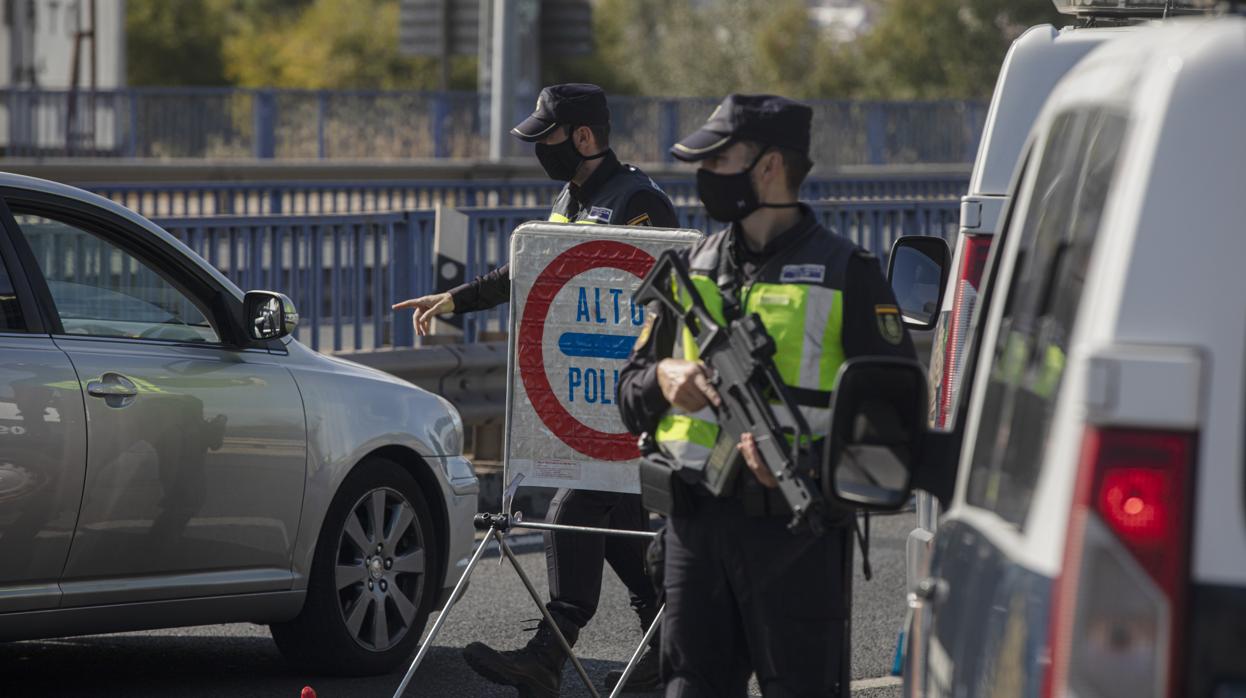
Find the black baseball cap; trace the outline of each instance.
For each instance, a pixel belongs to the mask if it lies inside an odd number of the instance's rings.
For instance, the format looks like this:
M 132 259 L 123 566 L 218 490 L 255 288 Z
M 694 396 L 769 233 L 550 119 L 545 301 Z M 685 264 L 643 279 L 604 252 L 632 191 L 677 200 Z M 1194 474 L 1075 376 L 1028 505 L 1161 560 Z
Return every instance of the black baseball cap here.
M 812 114 L 810 106 L 780 96 L 731 94 L 724 99 L 701 128 L 673 145 L 669 152 L 675 157 L 686 162 L 694 162 L 711 156 L 737 141 L 745 140 L 792 150 L 808 155 Z
M 557 125 L 605 125 L 611 121 L 604 91 L 596 85 L 580 83 L 569 83 L 544 87 L 540 93 L 534 112 L 522 122 L 511 129 L 513 135 L 526 142 L 535 142 L 545 138 Z

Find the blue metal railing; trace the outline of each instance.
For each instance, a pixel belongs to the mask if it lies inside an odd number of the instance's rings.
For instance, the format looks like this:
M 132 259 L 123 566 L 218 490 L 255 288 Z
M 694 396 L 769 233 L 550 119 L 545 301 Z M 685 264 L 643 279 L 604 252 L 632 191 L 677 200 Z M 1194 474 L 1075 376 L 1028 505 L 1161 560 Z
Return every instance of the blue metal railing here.
M 430 293 L 435 289 L 433 236 L 436 214 L 431 209 L 398 212 L 302 216 L 222 216 L 156 219 L 158 223 L 244 289 L 269 289 L 289 294 L 301 312 L 301 324 L 296 336 L 314 349 L 340 352 L 415 345 L 409 312 L 391 312 L 391 302 Z M 879 255 L 882 264 L 895 238 L 909 234 L 954 236 L 959 220 L 959 200 L 852 202 L 813 205 L 822 223 Z M 549 211 L 544 207 L 459 209 L 468 218 L 466 275 L 469 279 L 495 268 L 509 256 L 509 238 L 515 227 L 527 221 L 544 219 Z M 466 341 L 475 341 L 486 332 L 506 332 L 508 305 L 490 310 L 465 316 L 464 331 Z M 700 207 L 679 207 L 682 226 L 714 231 Z
M 861 176 L 809 179 L 802 187 L 801 200 L 814 202 L 848 200 L 853 201 L 874 200 L 925 199 L 959 198 L 968 192 L 969 175 L 940 175 L 913 173 L 909 174 L 893 174 L 882 176 Z M 686 203 L 697 203 L 692 198 Z
M 433 290 L 433 235 L 436 213 L 430 209 L 402 212 L 315 216 L 226 216 L 156 219 L 158 223 L 245 290 L 270 289 L 289 294 L 302 316 L 296 336 L 314 349 L 359 350 L 389 345 L 409 346 L 415 343 L 409 314 L 390 311 L 391 299 L 411 298 Z
M 285 214 L 335 214 L 423 209 L 442 205 L 456 207 L 536 207 L 549 205 L 562 185 L 549 179 L 533 180 L 422 180 L 341 182 L 329 181 L 143 183 L 112 183 L 88 184 L 83 187 L 150 217 Z M 939 199 L 962 196 L 968 188 L 968 175 L 935 175 L 916 173 L 810 179 L 803 188 L 802 199 L 809 201 L 883 199 Z M 698 203 L 693 179 L 663 180 L 659 183 L 677 205 L 693 205 Z
M 937 235 L 951 240 L 959 226 L 959 198 L 928 201 L 887 201 L 820 203 L 812 206 L 821 223 L 877 255 L 884 267 L 893 241 L 904 235 Z M 499 266 L 509 257 L 509 238 L 514 228 L 527 221 L 542 220 L 549 214 L 546 209 L 461 209 L 468 218 L 467 278 L 473 278 Z M 486 332 L 499 333 L 508 330 L 508 303 L 491 310 L 467 315 L 464 319 L 465 341 L 475 341 Z M 702 207 L 682 206 L 677 211 L 681 226 L 708 232 L 720 229 L 721 225 L 708 220 Z
M 510 235 L 515 228 L 528 221 L 548 219 L 549 210 L 540 208 L 500 208 L 496 209 L 460 209 L 468 218 L 467 257 L 465 267 L 465 279 L 473 279 L 499 266 L 509 258 Z M 464 316 L 463 332 L 467 341 L 476 341 L 484 331 L 503 332 L 508 330 L 509 303 L 484 311 Z
M 19 88 L 0 91 L 0 147 L 6 156 L 174 157 L 179 158 L 480 158 L 488 155 L 489 96 L 470 92 L 328 91 L 227 88 L 126 88 L 78 92 Z M 837 165 L 971 162 L 976 151 L 988 106 L 985 101 L 863 102 L 814 101 L 813 161 Z M 669 161 L 668 147 L 680 136 L 698 128 L 718 101 L 711 98 L 610 97 L 613 145 L 625 160 L 640 162 Z M 517 120 L 532 107 L 534 95 L 517 96 L 512 110 Z M 508 138 L 508 156 L 529 154 L 532 147 Z

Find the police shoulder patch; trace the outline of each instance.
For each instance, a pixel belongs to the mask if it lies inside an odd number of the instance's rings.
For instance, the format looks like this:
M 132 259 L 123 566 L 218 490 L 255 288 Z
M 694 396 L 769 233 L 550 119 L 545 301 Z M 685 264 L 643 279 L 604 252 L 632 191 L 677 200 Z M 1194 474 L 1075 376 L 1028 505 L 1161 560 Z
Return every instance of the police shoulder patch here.
M 638 336 L 633 348 L 633 352 L 639 352 L 646 346 L 652 334 L 652 330 L 656 319 L 656 314 L 652 312 L 647 312 L 645 321 Z
M 903 327 L 898 307 L 894 305 L 875 305 L 875 312 L 879 333 L 883 340 L 893 345 L 899 345 L 903 339 Z

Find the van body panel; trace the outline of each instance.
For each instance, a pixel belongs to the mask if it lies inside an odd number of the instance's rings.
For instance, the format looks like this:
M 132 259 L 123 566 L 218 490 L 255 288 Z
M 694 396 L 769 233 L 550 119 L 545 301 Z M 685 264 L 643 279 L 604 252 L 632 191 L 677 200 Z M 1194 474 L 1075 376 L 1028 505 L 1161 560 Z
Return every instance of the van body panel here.
M 1038 473 L 1023 518 L 1007 519 L 970 502 L 970 478 L 979 428 L 1009 422 L 984 418 L 987 385 L 1009 366 L 997 356 L 1000 338 L 1019 329 L 1002 327 L 1005 300 L 1020 269 L 1021 235 L 1010 231 L 997 251 L 993 283 L 1001 292 L 981 324 L 983 355 L 966 387 L 969 406 L 955 496 L 933 539 L 929 573 L 915 591 L 905 678 L 910 695 L 1039 695 L 1050 654 L 1048 641 L 1055 585 L 1063 573 L 1072 504 L 1087 424 L 1194 433 L 1189 588 L 1172 621 L 1184 653 L 1176 660 L 1182 695 L 1246 695 L 1246 667 L 1240 656 L 1246 640 L 1246 498 L 1246 314 L 1243 310 L 1246 202 L 1246 19 L 1188 19 L 1172 20 L 1105 45 L 1076 66 L 1052 92 L 1035 123 L 1032 152 L 1042 154 L 1061 115 L 1096 112 L 1123 116 L 1125 125 L 1108 191 L 1098 220 L 1061 365 L 1059 392 L 1052 397 L 1048 431 L 1039 441 Z M 1079 202 L 1038 198 L 1034 167 L 1015 186 L 1016 230 L 1034 200 L 1053 211 Z M 981 187 L 987 167 L 979 162 L 972 186 Z M 1010 62 L 1025 54 L 1022 46 L 1010 53 Z M 1042 32 L 1022 38 L 1037 45 Z M 1004 444 L 1021 435 L 1004 432 Z
M 1058 29 L 1050 25 L 1039 25 L 1029 29 L 1014 42 L 1005 58 L 989 108 L 979 150 L 971 175 L 969 190 L 970 195 L 1006 195 L 1026 139 L 1047 97 L 1060 79 L 1088 53 L 1109 39 L 1131 31 L 1129 27 L 1089 29 L 1066 28 Z
M 980 529 L 964 521 L 950 521 L 939 530 L 932 561 L 941 571 L 939 582 L 944 587 L 938 598 L 924 600 L 914 612 L 914 643 L 921 643 L 910 651 L 909 659 L 927 657 L 926 666 L 907 665 L 906 678 L 922 686 L 928 698 L 966 694 L 986 696 L 1037 696 L 1042 687 L 1043 671 L 1042 654 L 1047 644 L 1048 618 L 1053 580 L 1021 565 Z

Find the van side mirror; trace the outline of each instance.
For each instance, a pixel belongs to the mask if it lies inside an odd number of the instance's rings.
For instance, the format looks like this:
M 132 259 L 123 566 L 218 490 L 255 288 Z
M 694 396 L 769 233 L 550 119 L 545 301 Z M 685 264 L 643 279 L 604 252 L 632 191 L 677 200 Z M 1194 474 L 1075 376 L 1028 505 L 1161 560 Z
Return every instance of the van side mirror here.
M 926 374 L 917 360 L 886 357 L 860 357 L 846 361 L 840 369 L 832 401 L 831 426 L 821 474 L 823 493 L 828 499 L 837 500 L 851 507 L 893 512 L 907 503 L 913 484 L 913 473 L 919 463 L 927 428 Z
M 282 338 L 294 332 L 299 322 L 299 315 L 292 300 L 284 294 L 268 291 L 254 290 L 246 293 L 244 299 L 244 317 L 247 323 L 247 331 L 250 339 L 262 341 Z
M 904 324 L 912 330 L 929 330 L 934 328 L 939 316 L 944 289 L 949 275 L 951 264 L 951 254 L 947 242 L 940 237 L 928 236 L 904 236 L 895 241 L 890 254 L 887 275 L 897 301 Z

